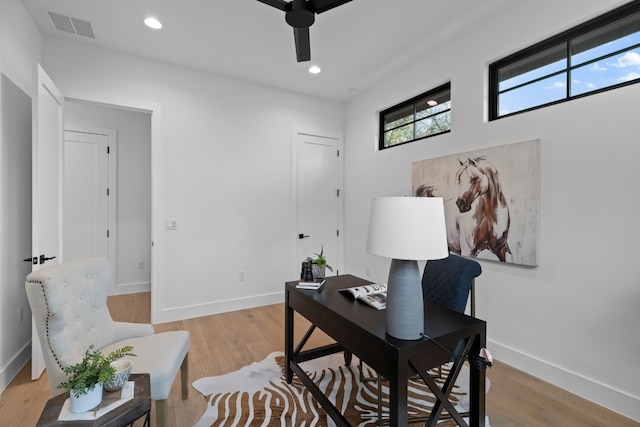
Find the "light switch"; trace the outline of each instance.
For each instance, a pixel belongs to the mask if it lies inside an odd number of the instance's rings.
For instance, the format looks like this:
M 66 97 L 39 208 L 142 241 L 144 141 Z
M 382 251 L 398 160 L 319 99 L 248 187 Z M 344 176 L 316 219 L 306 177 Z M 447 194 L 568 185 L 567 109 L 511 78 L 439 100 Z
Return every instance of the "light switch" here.
M 177 230 L 178 228 L 178 220 L 176 219 L 167 219 L 166 222 L 166 230 Z

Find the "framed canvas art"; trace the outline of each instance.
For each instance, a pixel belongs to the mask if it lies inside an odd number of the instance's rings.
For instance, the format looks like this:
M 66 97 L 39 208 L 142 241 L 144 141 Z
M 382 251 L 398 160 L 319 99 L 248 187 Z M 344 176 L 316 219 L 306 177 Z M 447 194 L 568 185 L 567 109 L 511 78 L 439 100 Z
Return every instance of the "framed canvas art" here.
M 539 172 L 539 139 L 413 162 L 412 169 L 412 194 L 421 197 L 442 197 L 444 201 L 448 243 L 450 251 L 468 257 L 493 260 L 529 266 L 537 266 L 538 258 Z

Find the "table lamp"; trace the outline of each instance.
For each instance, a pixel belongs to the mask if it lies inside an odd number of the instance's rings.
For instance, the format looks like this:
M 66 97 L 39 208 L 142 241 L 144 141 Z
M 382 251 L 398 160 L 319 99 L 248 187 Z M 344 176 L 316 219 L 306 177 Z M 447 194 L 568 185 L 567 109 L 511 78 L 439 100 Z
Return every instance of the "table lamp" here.
M 386 331 L 390 336 L 405 340 L 422 339 L 424 326 L 424 306 L 421 279 L 417 260 L 441 259 L 449 256 L 446 234 L 443 199 L 434 197 L 380 197 L 372 200 L 367 246 L 367 252 L 392 259 L 387 286 Z

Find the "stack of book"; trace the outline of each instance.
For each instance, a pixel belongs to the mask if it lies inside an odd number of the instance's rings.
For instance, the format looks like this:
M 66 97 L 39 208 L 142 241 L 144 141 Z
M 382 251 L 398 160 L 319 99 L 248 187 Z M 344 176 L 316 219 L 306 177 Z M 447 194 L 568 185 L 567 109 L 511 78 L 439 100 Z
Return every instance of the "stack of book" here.
M 317 291 L 321 289 L 326 281 L 323 279 L 319 278 L 311 281 L 302 281 L 304 280 L 299 281 L 296 287 L 299 289 L 308 290 L 313 290 Z

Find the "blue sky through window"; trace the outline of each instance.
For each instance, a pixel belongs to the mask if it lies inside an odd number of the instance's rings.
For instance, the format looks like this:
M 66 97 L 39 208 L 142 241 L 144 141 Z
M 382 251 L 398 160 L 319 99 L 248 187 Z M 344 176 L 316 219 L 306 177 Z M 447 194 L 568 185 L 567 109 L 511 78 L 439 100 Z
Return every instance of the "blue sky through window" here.
M 631 34 L 577 53 L 571 57 L 571 77 L 569 90 L 567 90 L 567 63 L 566 59 L 557 60 L 521 74 L 499 82 L 499 92 L 512 88 L 518 88 L 499 94 L 498 117 L 563 99 L 569 96 L 576 96 L 635 80 L 640 79 L 640 31 Z M 578 44 L 583 41 L 579 37 L 574 40 Z

